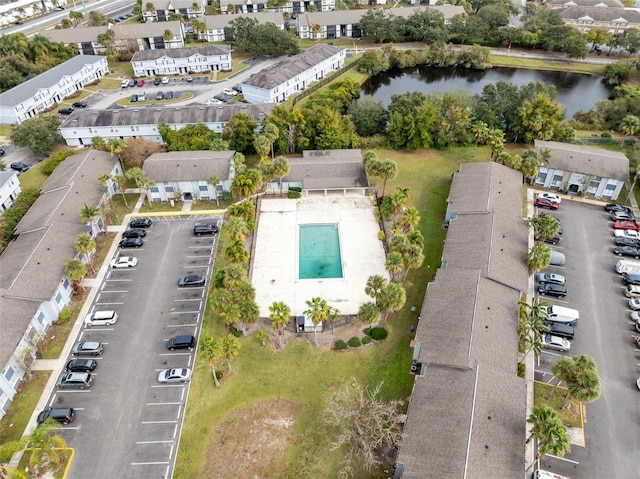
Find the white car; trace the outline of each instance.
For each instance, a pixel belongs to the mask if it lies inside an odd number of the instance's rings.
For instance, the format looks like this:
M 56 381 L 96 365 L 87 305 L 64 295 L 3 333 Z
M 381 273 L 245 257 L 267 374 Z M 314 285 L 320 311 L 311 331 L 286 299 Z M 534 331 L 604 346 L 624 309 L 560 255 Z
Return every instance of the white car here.
M 163 383 L 174 383 L 185 382 L 189 380 L 191 375 L 191 369 L 187 368 L 173 368 L 160 371 L 158 378 L 158 382 Z
M 122 80 L 121 84 L 121 88 L 127 88 L 129 84 L 129 80 Z
M 85 319 L 85 325 L 89 327 L 96 325 L 104 325 L 109 326 L 116 323 L 118 320 L 118 314 L 114 311 L 95 311 L 95 312 L 88 314 Z
M 562 351 L 569 351 L 571 344 L 567 339 L 556 336 L 550 334 L 546 334 L 542 336 L 542 345 L 544 348 L 557 350 Z
M 230 88 L 225 88 L 223 91 L 224 94 L 230 96 L 234 97 L 234 96 L 238 95 L 238 92 Z
M 630 284 L 626 286 L 625 292 L 625 296 L 631 298 L 631 297 L 636 298 L 640 298 L 640 286 L 631 284 Z
M 617 237 L 627 238 L 634 239 L 640 239 L 640 231 L 630 230 L 614 229 L 614 236 Z
M 559 205 L 561 202 L 561 198 L 559 195 L 551 193 L 544 192 L 537 195 L 538 198 L 544 198 L 556 203 Z
M 169 78 L 167 77 L 162 77 L 161 82 L 163 84 L 168 84 L 169 82 Z
M 639 311 L 640 309 L 640 298 L 630 298 L 628 304 L 629 304 L 629 308 L 634 311 Z
M 208 103 L 206 104 L 211 105 L 220 105 L 224 103 L 222 101 L 215 98 L 212 98 L 206 102 Z
M 113 268 L 129 268 L 137 266 L 137 258 L 135 257 L 122 256 L 111 260 L 110 265 Z

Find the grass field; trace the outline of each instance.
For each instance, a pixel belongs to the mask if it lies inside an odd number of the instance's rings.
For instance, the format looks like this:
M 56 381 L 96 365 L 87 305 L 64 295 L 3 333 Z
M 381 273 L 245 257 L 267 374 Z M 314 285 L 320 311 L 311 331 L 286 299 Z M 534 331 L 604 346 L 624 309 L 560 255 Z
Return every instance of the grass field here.
M 458 148 L 445 151 L 378 151 L 379 157 L 393 159 L 398 163 L 400 173 L 396 179 L 387 183 L 387 192 L 393 192 L 396 186 L 410 187 L 410 203 L 421 210 L 420 228 L 425 238 L 425 263 L 423 267 L 410 273 L 407 280 L 407 301 L 404 308 L 388 320 L 389 338 L 373 347 L 338 353 L 313 347 L 304 340 L 296 340 L 279 351 L 261 346 L 254 336 L 242 338 L 240 353 L 234 361 L 235 374 L 223 377 L 221 389 L 214 388 L 209 365 L 199 356 L 196 363 L 174 477 L 187 478 L 207 477 L 222 462 L 235 462 L 235 458 L 225 457 L 223 450 L 213 447 L 233 424 L 244 419 L 251 413 L 276 404 L 295 418 L 287 436 L 290 440 L 276 456 L 270 455 L 268 470 L 262 470 L 260 477 L 268 478 L 301 477 L 316 478 L 335 477 L 342 457 L 340 451 L 330 451 L 332 432 L 324 423 L 322 416 L 324 403 L 331 392 L 354 377 L 369 385 L 384 380 L 383 395 L 387 398 L 408 398 L 414 378 L 408 373 L 412 355 L 410 326 L 415 324 L 422 302 L 427 282 L 432 279 L 440 261 L 445 231 L 442 227 L 452 173 L 458 170 L 460 162 L 473 161 L 473 148 Z M 208 309 L 203 326 L 202 335 L 226 335 L 219 318 Z M 244 438 L 236 426 L 234 433 L 238 448 L 238 457 L 242 457 L 243 451 L 260 448 L 260 438 L 248 436 Z M 487 148 L 479 148 L 475 160 L 486 161 L 489 153 Z M 369 474 L 359 471 L 358 477 L 381 477 L 381 470 Z M 223 254 L 218 254 L 215 270 L 224 267 Z M 224 232 L 217 251 L 223 251 L 227 240 Z
M 552 395 L 553 387 L 545 383 L 534 382 L 534 401 L 536 406 L 543 405 L 547 405 L 556 411 L 563 424 L 568 427 L 583 427 L 580 409 L 580 403 L 574 399 L 571 399 L 568 407 L 564 408 L 566 401 L 567 388 L 558 387 Z

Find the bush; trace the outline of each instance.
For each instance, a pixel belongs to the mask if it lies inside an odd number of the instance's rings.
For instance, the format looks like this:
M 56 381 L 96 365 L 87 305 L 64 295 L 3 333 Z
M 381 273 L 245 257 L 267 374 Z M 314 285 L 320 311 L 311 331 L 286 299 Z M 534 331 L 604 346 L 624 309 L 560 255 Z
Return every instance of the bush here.
M 243 336 L 243 332 L 232 325 L 230 327 L 229 325 L 229 330 L 232 335 L 236 337 L 241 337 Z
M 288 194 L 288 198 L 290 199 L 294 199 L 301 198 L 301 193 L 296 191 L 289 191 Z
M 371 330 L 369 335 L 374 339 L 377 340 L 382 340 L 386 338 L 388 334 L 387 330 L 384 328 L 380 327 L 376 327 L 372 329 Z
M 338 351 L 339 350 L 344 350 L 348 348 L 348 345 L 342 340 L 337 340 L 334 345 L 334 350 Z
M 370 327 L 368 327 L 363 330 L 363 331 L 365 335 L 370 336 L 372 328 Z
M 71 319 L 72 315 L 72 314 L 71 310 L 67 307 L 64 308 L 64 309 L 60 311 L 58 318 L 55 322 L 55 323 L 60 325 L 66 323 Z
M 374 340 L 369 336 L 364 336 L 361 341 L 362 345 L 365 345 L 370 343 Z
M 70 156 L 77 154 L 77 151 L 71 150 L 64 150 L 50 156 L 47 160 L 44 161 L 40 171 L 47 176 L 50 176 L 57 166 L 63 161 Z
M 349 347 L 356 348 L 361 346 L 361 342 L 359 338 L 357 337 L 353 337 L 349 339 L 348 342 Z
M 301 192 L 302 190 L 302 188 L 300 187 L 289 187 L 289 191 Z

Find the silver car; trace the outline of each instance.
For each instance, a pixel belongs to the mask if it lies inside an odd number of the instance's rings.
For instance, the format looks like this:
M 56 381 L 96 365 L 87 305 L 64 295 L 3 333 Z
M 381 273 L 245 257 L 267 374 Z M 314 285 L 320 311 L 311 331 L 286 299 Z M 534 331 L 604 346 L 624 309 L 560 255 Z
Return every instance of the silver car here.
M 82 355 L 86 355 L 97 356 L 102 354 L 104 347 L 102 343 L 98 342 L 79 342 L 75 344 L 72 349 L 72 354 L 75 356 Z

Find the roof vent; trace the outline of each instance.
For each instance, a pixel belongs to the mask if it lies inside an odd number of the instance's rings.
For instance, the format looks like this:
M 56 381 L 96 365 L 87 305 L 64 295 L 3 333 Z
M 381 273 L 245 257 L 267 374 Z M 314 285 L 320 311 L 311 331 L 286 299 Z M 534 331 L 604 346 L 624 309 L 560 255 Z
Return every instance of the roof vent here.
M 162 111 L 162 109 L 160 108 L 156 108 L 155 111 Z

